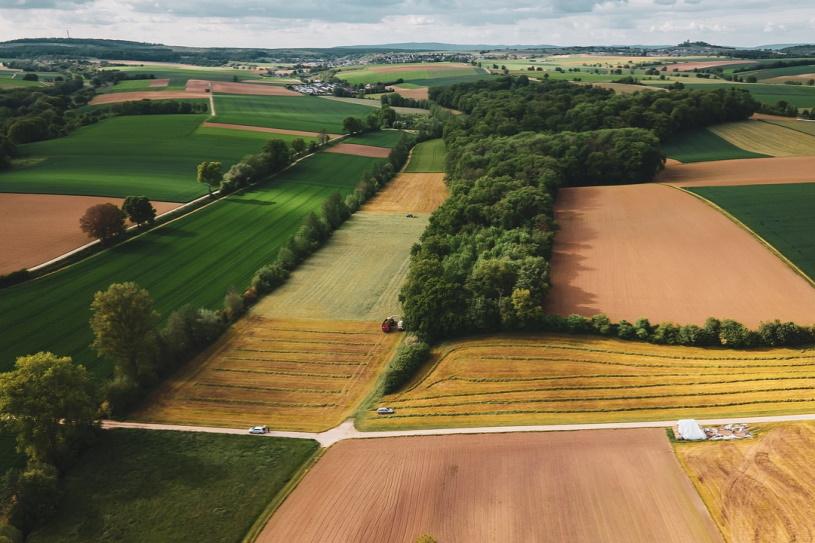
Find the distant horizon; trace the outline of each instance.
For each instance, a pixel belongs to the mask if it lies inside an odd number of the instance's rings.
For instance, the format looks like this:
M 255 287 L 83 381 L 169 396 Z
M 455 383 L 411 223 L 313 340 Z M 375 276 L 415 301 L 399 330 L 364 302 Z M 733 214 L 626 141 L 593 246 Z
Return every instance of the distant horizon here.
M 755 47 L 764 44 L 811 43 L 815 31 L 815 15 L 809 0 L 664 0 L 507 0 L 499 5 L 481 0 L 302 0 L 296 3 L 268 0 L 261 4 L 248 0 L 236 0 L 227 4 L 205 0 L 0 0 L 0 36 L 7 40 L 31 37 L 54 37 L 84 39 L 115 39 L 189 47 L 284 48 L 331 48 L 363 43 L 437 42 L 455 44 L 550 44 L 563 47 L 598 46 L 629 43 L 650 46 L 696 41 L 739 47 Z

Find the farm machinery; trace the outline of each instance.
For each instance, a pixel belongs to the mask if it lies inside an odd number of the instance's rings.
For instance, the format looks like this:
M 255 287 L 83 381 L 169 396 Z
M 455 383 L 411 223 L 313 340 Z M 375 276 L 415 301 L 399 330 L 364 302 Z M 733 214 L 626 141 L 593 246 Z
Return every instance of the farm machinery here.
M 404 327 L 403 322 L 397 315 L 393 315 L 384 319 L 382 323 L 381 328 L 384 333 L 389 333 L 395 328 L 399 331 L 404 331 Z

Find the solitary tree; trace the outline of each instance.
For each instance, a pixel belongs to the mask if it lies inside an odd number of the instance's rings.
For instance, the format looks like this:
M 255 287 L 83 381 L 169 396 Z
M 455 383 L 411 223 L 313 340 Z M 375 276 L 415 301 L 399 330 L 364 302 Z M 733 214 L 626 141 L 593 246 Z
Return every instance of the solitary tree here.
M 116 361 L 115 373 L 135 383 L 139 383 L 152 376 L 152 367 L 155 344 L 155 327 L 159 316 L 153 309 L 153 301 L 149 293 L 133 282 L 111 284 L 107 291 L 97 292 L 91 305 L 93 313 L 90 323 L 94 336 L 92 346 L 100 355 L 108 357 Z
M 207 185 L 209 197 L 213 199 L 212 190 L 212 186 L 217 185 L 219 186 L 222 180 L 222 162 L 202 162 L 198 167 L 197 171 L 198 173 L 197 178 L 198 182 L 204 183 Z
M 364 126 L 362 120 L 356 117 L 348 116 L 343 121 L 343 131 L 349 134 L 354 134 L 362 131 Z
M 97 238 L 104 244 L 108 243 L 117 236 L 125 232 L 125 220 L 126 214 L 114 204 L 110 203 L 103 203 L 89 207 L 80 219 L 80 229 L 90 237 Z
M 83 366 L 73 364 L 70 357 L 59 358 L 52 353 L 42 352 L 36 354 L 18 358 L 13 371 L 0 374 L 0 410 L 3 428 L 17 434 L 18 450 L 34 462 L 57 463 L 73 455 L 81 446 L 92 438 L 98 405 L 95 399 L 95 388 L 90 376 Z
M 144 224 L 151 223 L 155 220 L 156 215 L 156 211 L 146 196 L 131 196 L 126 198 L 123 204 L 122 209 L 127 215 L 130 221 L 140 226 Z

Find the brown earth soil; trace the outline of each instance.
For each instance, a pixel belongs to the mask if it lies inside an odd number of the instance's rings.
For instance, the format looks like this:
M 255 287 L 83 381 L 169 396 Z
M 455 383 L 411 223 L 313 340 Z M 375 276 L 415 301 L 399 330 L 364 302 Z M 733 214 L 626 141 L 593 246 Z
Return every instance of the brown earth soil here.
M 411 89 L 395 86 L 390 87 L 400 95 L 406 98 L 409 98 L 417 100 L 425 100 L 429 98 L 429 88 L 426 87 Z
M 812 497 L 815 493 L 815 469 L 811 460 L 815 450 L 815 427 L 810 423 L 780 424 L 768 429 L 756 439 L 736 442 L 726 441 L 675 446 L 676 453 L 707 505 L 713 517 L 727 540 L 736 543 L 780 541 L 815 541 L 815 525 L 812 520 Z
M 561 227 L 556 238 L 552 260 L 552 288 L 545 311 L 565 316 L 574 313 L 587 316 L 603 313 L 614 321 L 648 317 L 653 324 L 663 321 L 701 325 L 707 317 L 732 318 L 752 328 L 765 320 L 778 319 L 806 324 L 813 322 L 815 290 L 750 235 L 719 212 L 693 196 L 671 187 L 650 184 L 641 185 L 571 188 L 561 190 L 557 200 L 555 217 Z
M 242 427 L 265 425 L 278 429 L 302 431 L 324 431 L 342 422 L 369 392 L 402 335 L 382 333 L 378 322 L 357 322 L 320 320 L 267 319 L 252 315 L 238 322 L 210 348 L 156 389 L 130 419 L 136 421 L 209 426 Z
M 151 100 L 203 98 L 209 98 L 209 93 L 203 92 L 179 91 L 144 91 L 140 92 L 130 92 L 116 93 L 97 95 L 91 100 L 90 105 L 115 103 L 128 101 Z
M 714 523 L 676 459 L 662 429 L 577 432 L 469 435 L 348 440 L 334 445 L 308 474 L 272 517 L 256 541 L 262 543 L 277 541 L 330 543 L 369 542 L 412 543 L 425 533 L 442 542 L 595 542 L 599 541 L 654 542 L 723 541 Z
M 666 64 L 667 70 L 666 74 L 670 73 L 673 69 L 678 68 L 678 70 L 682 72 L 691 71 L 695 69 L 702 69 L 706 68 L 726 65 L 749 64 L 755 64 L 755 61 L 743 60 L 723 60 L 719 61 L 708 61 L 686 62 L 680 62 L 676 64 Z M 656 69 L 660 71 L 662 66 L 657 66 Z
M 232 129 L 282 134 L 317 138 L 320 134 L 313 132 L 301 131 L 251 126 L 219 123 L 205 122 L 200 126 L 206 127 Z M 338 134 L 326 134 L 333 139 L 341 136 Z
M 449 196 L 449 192 L 444 182 L 445 173 L 402 173 L 362 207 L 362 211 L 369 212 L 392 213 L 429 213 L 433 211 Z
M 809 73 L 807 74 L 791 75 L 785 76 L 781 76 L 767 79 L 760 82 L 765 83 L 780 83 L 782 84 L 786 81 L 799 81 L 803 83 L 811 79 L 815 79 L 815 73 Z
M 286 318 L 356 320 L 380 323 L 387 316 L 400 313 L 398 294 L 408 272 L 410 248 L 420 237 L 427 225 L 429 212 L 418 218 L 408 218 L 403 214 L 359 212 L 351 217 L 342 227 L 333 233 L 328 244 L 300 266 L 284 285 L 258 303 L 252 313 L 269 318 Z
M 461 63 L 457 64 L 449 63 L 433 63 L 429 64 L 420 64 L 416 65 L 408 64 L 398 64 L 390 66 L 385 66 L 373 67 L 367 68 L 371 71 L 379 73 L 399 72 L 403 71 L 422 70 L 427 70 L 431 71 L 436 70 L 441 70 L 455 68 L 472 68 L 473 66 L 469 64 L 465 64 Z
M 325 152 L 376 158 L 387 158 L 392 150 L 387 148 L 356 144 L 340 143 L 326 149 Z
M 149 87 L 153 88 L 158 87 L 165 87 L 169 85 L 169 79 L 155 79 L 150 81 Z
M 79 219 L 91 205 L 110 202 L 120 206 L 124 199 L 96 197 L 0 193 L 0 222 L 3 234 L 0 238 L 0 274 L 35 266 L 50 260 L 92 241 L 79 227 Z M 167 202 L 151 202 L 159 214 L 175 209 L 182 204 Z
M 774 120 L 785 121 L 789 122 L 795 120 L 795 119 L 788 117 L 767 114 L 761 113 L 753 113 L 750 118 L 756 120 Z
M 648 90 L 657 91 L 666 91 L 666 89 L 658 87 L 618 83 L 594 82 L 588 82 L 584 84 L 613 90 L 618 94 L 631 94 L 636 92 L 640 92 Z
M 670 165 L 655 177 L 656 182 L 683 187 L 770 184 L 802 183 L 815 181 L 815 157 L 806 156 L 804 157 L 785 157 L 732 160 Z
M 680 161 L 672 158 L 667 158 L 666 161 L 666 166 L 683 164 Z
M 252 95 L 283 96 L 294 96 L 301 97 L 304 95 L 288 89 L 283 86 L 260 85 L 247 83 L 225 82 L 214 81 L 212 84 L 212 91 L 218 93 Z

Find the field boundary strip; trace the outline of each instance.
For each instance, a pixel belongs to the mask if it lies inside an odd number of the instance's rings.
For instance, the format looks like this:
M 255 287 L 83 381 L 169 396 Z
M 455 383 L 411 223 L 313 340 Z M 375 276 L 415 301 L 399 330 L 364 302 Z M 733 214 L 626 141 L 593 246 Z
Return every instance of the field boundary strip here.
M 726 217 L 750 235 L 779 259 L 790 269 L 808 283 L 811 287 L 815 288 L 815 281 L 808 275 L 761 236 L 732 214 L 710 200 L 692 191 L 682 187 L 660 183 L 685 193 L 691 195 Z

